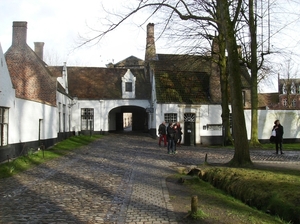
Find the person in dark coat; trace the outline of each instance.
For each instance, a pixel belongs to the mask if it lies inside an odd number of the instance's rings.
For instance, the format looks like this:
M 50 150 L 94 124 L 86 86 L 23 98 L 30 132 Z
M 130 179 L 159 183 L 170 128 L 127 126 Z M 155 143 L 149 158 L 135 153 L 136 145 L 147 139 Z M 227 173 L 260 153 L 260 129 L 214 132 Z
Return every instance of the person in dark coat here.
M 174 154 L 175 152 L 175 143 L 174 138 L 175 140 L 175 134 L 176 134 L 174 129 L 173 126 L 172 122 L 169 122 L 169 124 L 167 128 L 167 133 L 168 145 L 167 149 L 168 147 L 168 154 Z
M 276 154 L 278 154 L 278 149 L 280 149 L 280 153 L 283 154 L 284 154 L 282 150 L 282 145 L 284 130 L 283 131 L 283 126 L 281 125 L 279 120 L 275 120 L 274 125 L 272 130 L 275 130 L 276 134 L 275 139 L 276 150 Z
M 176 149 L 178 140 L 179 137 L 177 123 L 173 125 L 174 133 L 175 131 L 174 142 L 174 154 L 177 154 L 177 147 Z
M 164 140 L 164 145 L 166 148 L 167 144 L 166 129 L 167 128 L 164 120 L 159 126 L 158 132 L 159 136 L 159 146 L 161 146 L 161 141 Z
M 183 131 L 182 133 L 182 129 L 179 122 L 178 121 L 176 125 L 177 129 L 177 139 L 176 144 L 179 146 L 181 146 L 182 137 Z

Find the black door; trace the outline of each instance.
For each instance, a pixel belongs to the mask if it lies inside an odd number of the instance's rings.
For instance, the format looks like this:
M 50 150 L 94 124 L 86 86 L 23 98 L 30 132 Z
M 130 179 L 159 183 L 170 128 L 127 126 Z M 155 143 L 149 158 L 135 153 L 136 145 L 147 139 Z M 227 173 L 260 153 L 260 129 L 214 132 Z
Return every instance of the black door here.
M 184 125 L 184 144 L 188 146 L 192 146 L 195 145 L 195 123 L 193 122 L 185 122 Z

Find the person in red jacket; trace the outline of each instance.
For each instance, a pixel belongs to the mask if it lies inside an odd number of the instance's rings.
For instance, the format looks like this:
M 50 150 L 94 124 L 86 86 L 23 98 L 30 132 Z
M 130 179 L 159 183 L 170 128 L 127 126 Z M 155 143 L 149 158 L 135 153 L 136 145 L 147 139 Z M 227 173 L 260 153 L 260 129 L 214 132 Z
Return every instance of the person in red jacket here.
M 161 146 L 161 141 L 164 140 L 164 144 L 165 148 L 167 146 L 167 142 L 166 129 L 166 124 L 164 120 L 159 126 L 158 132 L 159 136 L 159 146 Z

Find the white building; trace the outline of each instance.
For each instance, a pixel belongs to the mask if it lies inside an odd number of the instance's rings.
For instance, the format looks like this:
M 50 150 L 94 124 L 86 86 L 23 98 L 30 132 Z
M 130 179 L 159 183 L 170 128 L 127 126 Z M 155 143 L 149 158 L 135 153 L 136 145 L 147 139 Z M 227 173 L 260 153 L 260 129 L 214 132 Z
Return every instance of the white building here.
M 187 145 L 202 144 L 222 144 L 221 94 L 218 68 L 210 56 L 177 55 L 157 54 L 155 49 L 154 30 L 154 24 L 147 24 L 147 35 L 145 61 L 132 56 L 116 64 L 109 64 L 106 68 L 90 67 L 70 67 L 65 63 L 61 66 L 48 66 L 43 60 L 43 42 L 35 42 L 35 52 L 26 44 L 27 28 L 27 22 L 13 22 L 13 38 L 12 45 L 4 55 L 0 46 L 1 65 L 0 70 L 0 161 L 17 156 L 29 149 L 43 146 L 47 148 L 56 142 L 75 134 L 101 134 L 124 129 L 124 115 L 131 114 L 132 131 L 146 132 L 156 137 L 158 125 L 163 121 L 170 122 L 180 122 L 183 132 L 183 143 Z M 268 141 L 273 123 L 275 119 L 280 119 L 285 129 L 284 141 L 298 141 L 300 137 L 298 132 L 300 123 L 298 110 L 269 110 L 265 107 L 259 111 L 259 140 Z M 250 140 L 251 115 L 250 92 L 250 77 L 245 67 L 241 64 L 245 113 L 248 136 Z

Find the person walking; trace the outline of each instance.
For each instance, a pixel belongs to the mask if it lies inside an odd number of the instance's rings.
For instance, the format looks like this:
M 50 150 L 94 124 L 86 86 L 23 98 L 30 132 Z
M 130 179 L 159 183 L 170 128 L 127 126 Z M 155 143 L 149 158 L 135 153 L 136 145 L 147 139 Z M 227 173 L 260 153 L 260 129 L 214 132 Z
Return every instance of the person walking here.
M 176 125 L 177 129 L 177 139 L 176 143 L 180 148 L 181 144 L 182 138 L 182 133 L 183 135 L 182 129 L 179 122 L 178 121 Z
M 159 146 L 161 146 L 162 139 L 163 141 L 164 139 L 164 147 L 168 146 L 167 145 L 167 140 L 166 131 L 166 127 L 167 129 L 166 124 L 164 120 L 159 126 L 158 132 L 159 134 Z
M 276 134 L 275 139 L 276 151 L 276 153 L 277 155 L 280 148 L 280 153 L 283 154 L 284 154 L 282 150 L 282 145 L 284 130 L 283 131 L 283 126 L 281 125 L 279 120 L 275 120 L 274 125 L 272 130 L 275 130 Z
M 167 128 L 167 133 L 168 145 L 167 149 L 168 147 L 168 154 L 174 154 L 175 152 L 175 140 L 174 142 L 175 136 L 175 130 L 174 130 L 172 122 L 169 122 L 169 124 Z

